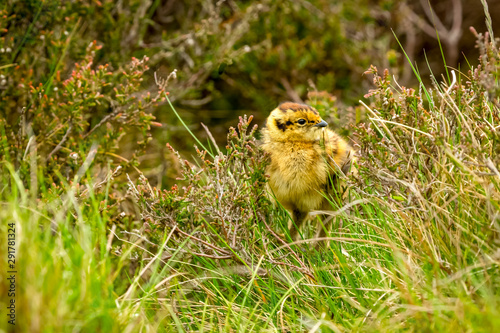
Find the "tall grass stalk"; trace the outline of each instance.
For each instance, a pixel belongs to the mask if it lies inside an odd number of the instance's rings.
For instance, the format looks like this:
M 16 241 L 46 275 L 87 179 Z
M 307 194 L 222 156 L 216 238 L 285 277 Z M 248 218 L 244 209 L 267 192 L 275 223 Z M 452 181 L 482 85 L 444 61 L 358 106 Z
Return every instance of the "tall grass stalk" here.
M 265 157 L 256 145 L 255 133 L 246 117 L 229 133 L 227 151 L 208 158 L 200 151 L 198 168 L 181 159 L 185 186 L 166 190 L 154 189 L 144 177 L 131 183 L 126 197 L 136 214 L 119 205 L 118 218 L 110 213 L 113 171 L 98 185 L 88 169 L 75 183 L 61 176 L 57 184 L 48 185 L 40 165 L 30 163 L 31 182 L 25 181 L 7 160 L 0 165 L 0 253 L 7 253 L 8 222 L 16 225 L 16 327 L 10 326 L 3 317 L 0 326 L 2 331 L 49 332 L 81 331 L 132 332 L 238 332 L 444 331 L 500 331 L 500 136 L 500 106 L 496 84 L 500 63 L 499 52 L 487 37 L 479 40 L 483 53 L 481 69 L 472 69 L 465 81 L 461 75 L 451 86 L 422 87 L 422 91 L 392 85 L 388 71 L 381 75 L 372 67 L 376 88 L 369 93 L 371 102 L 365 105 L 371 121 L 356 128 L 359 144 L 357 171 L 348 181 L 348 203 L 343 207 L 332 206 L 332 212 L 317 213 L 332 217 L 334 228 L 321 247 L 314 247 L 315 220 L 302 229 L 303 241 L 286 243 L 289 216 L 283 209 L 269 205 L 263 193 Z M 1 309 L 7 307 L 6 257 L 1 258 Z M 26 158 L 32 158 L 35 147 L 26 152 Z

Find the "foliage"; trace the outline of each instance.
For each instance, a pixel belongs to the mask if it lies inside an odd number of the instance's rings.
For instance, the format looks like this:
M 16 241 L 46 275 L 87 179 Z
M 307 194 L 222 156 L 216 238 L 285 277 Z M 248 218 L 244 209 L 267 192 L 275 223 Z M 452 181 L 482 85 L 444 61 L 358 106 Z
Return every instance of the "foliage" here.
M 315 79 L 320 89 L 341 89 L 348 91 L 353 74 L 349 64 L 356 63 L 357 73 L 375 59 L 376 53 L 369 56 L 364 45 L 360 50 L 343 27 L 344 22 L 321 12 L 331 12 L 345 18 L 348 25 L 363 23 L 374 27 L 377 23 L 369 17 L 369 9 L 357 12 L 348 1 L 335 6 L 321 2 L 299 4 L 285 1 L 258 1 L 249 3 L 190 1 L 184 3 L 131 1 L 116 4 L 112 2 L 93 2 L 27 1 L 8 0 L 2 7 L 0 17 L 0 113 L 9 151 L 10 161 L 23 170 L 23 181 L 28 181 L 26 152 L 34 152 L 36 145 L 37 163 L 45 169 L 47 183 L 58 182 L 59 175 L 69 180 L 77 173 L 79 162 L 90 156 L 105 169 L 110 162 L 113 169 L 119 164 L 125 167 L 137 167 L 139 162 L 146 161 L 143 171 L 156 177 L 161 187 L 166 173 L 159 174 L 156 166 L 161 162 L 163 171 L 171 166 L 163 162 L 173 160 L 164 143 L 173 141 L 183 149 L 185 138 L 174 130 L 176 122 L 157 87 L 150 66 L 161 77 L 166 77 L 177 68 L 175 84 L 168 85 L 172 101 L 185 108 L 207 107 L 211 109 L 249 108 L 266 110 L 279 101 L 289 98 L 292 90 L 305 92 L 308 80 Z M 152 132 L 155 138 L 147 151 L 149 157 L 143 157 L 146 143 L 151 140 L 147 132 L 152 123 L 152 111 L 163 128 Z M 328 31 L 319 42 L 315 38 L 320 31 Z M 363 61 L 346 60 L 346 56 L 363 57 Z M 92 148 L 95 141 L 99 141 L 95 157 Z M 169 171 L 169 184 L 175 171 Z M 344 53 L 347 44 L 352 52 Z M 300 70 L 288 71 L 295 67 Z
M 310 80 L 315 81 L 319 89 L 346 93 L 344 97 L 360 96 L 363 87 L 352 83 L 360 81 L 362 70 L 373 61 L 387 63 L 385 55 L 389 48 L 390 37 L 381 21 L 383 10 L 391 9 L 395 5 L 390 1 L 376 1 L 382 6 L 369 6 L 370 1 L 354 4 L 349 1 L 343 1 L 336 4 L 320 1 L 305 2 L 273 1 L 258 1 L 238 3 L 227 1 L 212 2 L 193 0 L 177 3 L 157 1 L 153 3 L 134 0 L 116 4 L 112 2 L 68 2 L 61 5 L 59 0 L 39 1 L 21 1 L 9 0 L 2 11 L 2 34 L 0 38 L 2 74 L 6 81 L 0 92 L 4 101 L 1 107 L 9 113 L 29 103 L 27 90 L 31 84 L 36 87 L 41 82 L 47 89 L 54 76 L 70 73 L 74 62 L 82 59 L 88 44 L 95 40 L 107 51 L 96 53 L 95 65 L 110 64 L 111 68 L 120 69 L 134 56 L 138 58 L 149 57 L 151 66 L 163 76 L 178 68 L 178 83 L 171 88 L 172 97 L 185 107 L 194 108 L 209 104 L 209 109 L 247 108 L 249 101 L 254 109 L 267 109 L 278 101 L 291 97 L 291 91 L 296 90 L 299 95 L 305 95 Z M 147 83 L 152 83 L 152 72 Z M 20 83 L 25 89 L 18 90 Z
M 371 62 L 397 65 L 398 53 L 392 49 L 383 28 L 385 12 L 396 8 L 392 1 L 359 2 L 289 1 L 222 2 L 188 1 L 64 2 L 52 1 L 8 1 L 0 15 L 0 222 L 0 235 L 5 241 L 12 224 L 15 229 L 17 331 L 119 331 L 271 331 L 275 332 L 414 331 L 499 331 L 500 162 L 498 77 L 500 72 L 499 41 L 478 33 L 479 65 L 467 73 L 453 73 L 449 82 L 426 85 L 415 67 L 417 89 L 403 87 L 386 72 L 370 69 L 376 87 L 365 96 L 371 101 L 360 107 L 340 104 L 338 88 L 355 97 L 364 87 L 352 77 Z M 226 149 L 220 149 L 209 130 L 206 148 L 200 140 L 196 157 L 186 159 L 168 145 L 170 160 L 157 170 L 151 150 L 162 149 L 176 124 L 171 115 L 160 120 L 167 133 L 143 156 L 155 122 L 150 112 L 168 100 L 167 86 L 177 106 L 220 109 L 232 105 L 267 109 L 282 97 L 301 99 L 309 88 L 308 100 L 337 131 L 352 136 L 358 152 L 357 173 L 350 175 L 347 202 L 322 213 L 335 227 L 322 245 L 307 237 L 315 231 L 316 217 L 304 229 L 304 239 L 291 243 L 288 233 L 289 215 L 266 196 L 265 156 L 258 146 L 256 127 L 245 117 L 228 133 Z M 180 173 L 179 184 L 169 189 L 155 188 L 152 173 Z M 9 290 L 5 257 L 0 262 L 0 291 Z M 9 242 L 1 241 L 0 253 L 11 252 Z M 5 320 L 0 321 L 0 331 L 14 330 Z M 9 298 L 1 298 L 0 307 L 6 308 Z M 147 66 L 155 67 L 156 82 Z
M 151 236 L 156 238 L 166 230 L 173 235 L 166 244 L 173 251 L 184 246 L 183 252 L 190 254 L 227 259 L 237 256 L 237 260 L 244 262 L 248 253 L 238 253 L 241 248 L 254 253 L 253 247 L 262 248 L 264 244 L 256 236 L 255 228 L 269 219 L 269 205 L 265 193 L 265 185 L 266 179 L 264 174 L 266 162 L 264 154 L 258 146 L 255 137 L 256 125 L 247 133 L 252 117 L 240 118 L 238 129 L 230 128 L 228 135 L 228 145 L 224 154 L 217 147 L 217 154 L 208 159 L 206 150 L 197 150 L 202 167 L 197 167 L 182 158 L 173 148 L 169 146 L 181 162 L 182 170 L 182 179 L 187 185 L 181 189 L 176 185 L 169 191 L 152 188 L 143 176 L 137 187 L 130 183 L 130 191 L 141 207 L 141 215 Z

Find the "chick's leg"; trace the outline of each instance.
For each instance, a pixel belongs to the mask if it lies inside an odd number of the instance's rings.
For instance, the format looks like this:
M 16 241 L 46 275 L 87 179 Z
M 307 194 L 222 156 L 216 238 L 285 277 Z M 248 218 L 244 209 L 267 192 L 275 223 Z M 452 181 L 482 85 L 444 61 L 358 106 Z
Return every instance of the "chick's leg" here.
M 300 211 L 300 210 L 296 208 L 292 210 L 292 218 L 293 218 L 291 227 L 290 228 L 290 235 L 293 241 L 299 240 L 299 230 L 301 227 L 307 216 L 307 212 Z

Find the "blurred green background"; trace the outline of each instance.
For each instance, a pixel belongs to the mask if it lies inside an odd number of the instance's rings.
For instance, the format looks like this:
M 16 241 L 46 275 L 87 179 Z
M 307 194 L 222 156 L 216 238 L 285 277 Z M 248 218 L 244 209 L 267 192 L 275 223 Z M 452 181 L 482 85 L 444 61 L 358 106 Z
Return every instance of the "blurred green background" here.
M 475 38 L 468 28 L 473 25 L 479 32 L 486 31 L 484 11 L 480 0 L 406 1 L 376 0 L 344 1 L 291 1 L 273 0 L 251 1 L 148 0 L 98 1 L 18 1 L 8 0 L 1 5 L 0 54 L 0 111 L 10 124 L 20 122 L 23 108 L 30 105 L 35 97 L 28 89 L 68 78 L 92 41 L 103 47 L 96 52 L 93 66 L 108 64 L 111 71 L 120 71 L 133 58 L 149 57 L 149 67 L 141 86 L 142 93 L 156 91 L 155 77 L 166 78 L 176 69 L 176 77 L 171 76 L 167 88 L 178 112 L 197 136 L 206 142 L 208 136 L 200 123 L 208 125 L 219 145 L 224 146 L 228 127 L 237 123 L 238 116 L 252 113 L 260 126 L 267 114 L 281 102 L 289 100 L 298 102 L 307 101 L 309 92 L 325 91 L 340 120 L 336 125 L 345 127 L 357 119 L 350 116 L 352 109 L 371 87 L 371 77 L 363 74 L 372 63 L 381 71 L 388 67 L 400 86 L 418 86 L 404 51 L 424 78 L 445 75 L 444 66 L 466 70 L 477 63 L 478 51 L 475 47 Z M 165 145 L 169 141 L 173 147 L 189 155 L 192 151 L 193 140 L 176 118 L 168 104 L 164 103 L 150 110 L 162 127 L 154 128 L 147 153 L 140 158 L 142 171 L 158 185 L 171 183 L 175 178 L 175 172 L 168 172 L 174 163 Z M 500 12 L 500 1 L 488 1 L 490 14 L 494 19 Z M 130 135 L 120 147 L 125 157 L 135 135 Z M 102 115 L 103 110 L 89 112 L 89 117 Z M 499 27 L 494 22 L 493 31 L 500 35 Z M 48 96 L 57 92 L 47 91 Z

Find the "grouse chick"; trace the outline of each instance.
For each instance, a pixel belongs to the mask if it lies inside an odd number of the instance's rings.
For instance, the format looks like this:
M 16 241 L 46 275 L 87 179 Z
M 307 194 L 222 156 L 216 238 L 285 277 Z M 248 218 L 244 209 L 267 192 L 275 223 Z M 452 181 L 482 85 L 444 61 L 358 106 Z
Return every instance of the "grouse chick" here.
M 298 231 L 311 210 L 327 209 L 331 207 L 324 194 L 339 195 L 339 172 L 348 173 L 350 166 L 353 152 L 350 146 L 341 137 L 331 130 L 326 128 L 327 124 L 315 109 L 307 105 L 287 102 L 279 105 L 267 118 L 266 125 L 262 131 L 263 137 L 263 148 L 270 156 L 270 163 L 266 171 L 269 177 L 268 186 L 281 205 L 290 212 L 293 222 L 289 232 L 293 240 L 297 240 Z M 320 237 L 326 233 L 321 228 Z

